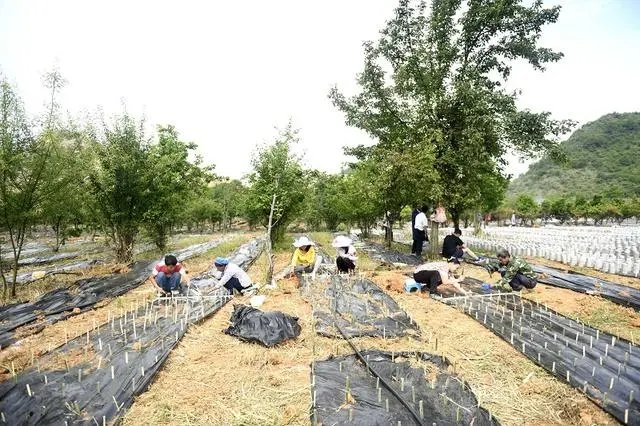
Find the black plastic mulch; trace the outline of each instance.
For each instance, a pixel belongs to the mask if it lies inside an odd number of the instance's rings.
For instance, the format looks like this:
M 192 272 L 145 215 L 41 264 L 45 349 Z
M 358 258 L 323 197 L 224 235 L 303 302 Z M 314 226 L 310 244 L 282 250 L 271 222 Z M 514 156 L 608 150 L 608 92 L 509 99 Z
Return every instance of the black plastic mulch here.
M 348 337 L 373 336 L 388 338 L 393 338 L 407 335 L 416 336 L 420 334 L 417 325 L 395 301 L 376 284 L 371 281 L 355 276 L 331 275 L 328 280 L 317 280 L 313 284 L 315 294 L 321 293 L 320 297 L 311 297 L 316 332 L 327 337 L 341 337 L 340 333 L 335 326 L 335 324 L 342 328 Z
M 3 306 L 0 310 L 0 347 L 4 348 L 16 341 L 15 329 L 34 323 L 29 330 L 23 329 L 24 334 L 33 334 L 42 330 L 45 326 L 92 309 L 95 304 L 105 299 L 119 296 L 141 285 L 149 277 L 155 261 L 141 261 L 133 264 L 127 273 L 123 274 L 115 273 L 106 277 L 85 279 L 77 281 L 69 287 L 53 290 L 41 296 L 33 302 L 17 303 Z M 221 241 L 217 240 L 191 246 L 176 253 L 179 259 L 184 260 L 207 251 L 219 245 Z
M 374 350 L 360 352 L 370 370 L 355 355 L 341 356 L 314 362 L 312 366 L 312 424 L 332 425 L 341 424 L 350 424 L 366 426 L 377 425 L 393 426 L 402 425 L 498 425 L 498 421 L 487 411 L 479 406 L 477 399 L 467 384 L 447 370 L 448 365 L 441 357 L 424 353 L 401 353 L 395 354 Z M 385 386 L 384 381 L 397 393 L 397 397 Z
M 640 424 L 640 348 L 628 341 L 613 336 L 570 319 L 542 305 L 523 299 L 516 293 L 444 298 L 442 302 L 458 308 L 482 324 L 553 375 L 581 391 L 621 422 L 625 424 Z
M 111 424 L 123 416 L 135 397 L 146 390 L 170 353 L 171 349 L 179 342 L 190 324 L 208 317 L 225 305 L 231 298 L 224 289 L 213 290 L 212 284 L 216 281 L 204 275 L 191 280 L 205 297 L 188 300 L 164 299 L 154 304 L 148 303 L 121 316 L 111 318 L 109 322 L 101 325 L 38 358 L 33 366 L 18 374 L 13 380 L 9 379 L 0 384 L 0 411 L 6 423 L 27 425 L 44 424 L 94 425 Z M 247 269 L 263 250 L 261 241 L 252 240 L 231 254 L 231 259 Z

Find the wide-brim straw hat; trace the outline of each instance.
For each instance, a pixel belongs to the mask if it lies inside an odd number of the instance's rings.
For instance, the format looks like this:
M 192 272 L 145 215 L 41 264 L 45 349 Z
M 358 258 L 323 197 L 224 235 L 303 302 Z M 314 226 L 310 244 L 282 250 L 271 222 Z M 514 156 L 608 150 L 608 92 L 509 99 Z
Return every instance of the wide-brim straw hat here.
M 306 246 L 315 246 L 315 243 L 305 236 L 302 236 L 297 239 L 293 242 L 294 247 L 298 248 Z
M 332 243 L 332 247 L 337 248 L 348 247 L 348 246 L 352 245 L 353 241 L 348 237 L 343 235 L 338 235 L 340 236 L 335 237 Z

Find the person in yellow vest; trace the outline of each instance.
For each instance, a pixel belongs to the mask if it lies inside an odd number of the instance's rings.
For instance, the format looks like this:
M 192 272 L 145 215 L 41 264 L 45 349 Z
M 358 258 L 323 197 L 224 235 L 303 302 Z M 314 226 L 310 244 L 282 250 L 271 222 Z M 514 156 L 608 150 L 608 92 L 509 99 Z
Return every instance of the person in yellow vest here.
M 291 262 L 291 266 L 295 275 L 299 278 L 301 277 L 302 273 L 310 273 L 312 274 L 311 278 L 314 279 L 318 268 L 321 261 L 321 257 L 317 255 L 315 248 L 315 243 L 305 236 L 302 236 L 295 240 L 293 244 L 295 248 Z

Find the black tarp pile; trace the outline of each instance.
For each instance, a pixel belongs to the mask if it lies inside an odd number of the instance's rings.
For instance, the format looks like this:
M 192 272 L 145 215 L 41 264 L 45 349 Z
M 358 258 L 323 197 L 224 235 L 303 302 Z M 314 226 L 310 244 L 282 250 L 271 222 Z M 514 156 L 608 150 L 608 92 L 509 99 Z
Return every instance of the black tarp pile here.
M 316 280 L 312 285 L 313 294 L 306 296 L 311 300 L 316 332 L 327 337 L 342 337 L 336 328 L 335 324 L 342 328 L 348 337 L 367 336 L 374 336 L 386 338 L 392 338 L 407 335 L 417 336 L 419 332 L 417 326 L 392 298 L 373 282 L 357 276 L 333 275 Z
M 540 274 L 538 282 L 579 292 L 600 296 L 622 306 L 629 306 L 640 312 L 640 289 L 627 286 L 599 278 L 574 273 L 570 273 L 553 268 L 537 265 L 532 265 L 535 272 Z
M 250 306 L 244 305 L 234 305 L 234 311 L 230 319 L 230 325 L 224 333 L 237 337 L 241 340 L 249 342 L 257 342 L 267 347 L 271 347 L 289 339 L 298 337 L 301 331 L 301 327 L 298 323 L 298 318 L 289 315 L 278 311 L 270 312 L 264 312 Z
M 586 394 L 606 411 L 625 424 L 640 424 L 640 348 L 625 340 L 620 339 L 567 318 L 543 306 L 521 298 L 517 293 L 446 298 L 441 301 L 461 310 L 482 324 L 550 373 Z
M 133 264 L 128 272 L 124 274 L 117 273 L 104 277 L 79 280 L 69 287 L 53 290 L 43 295 L 33 302 L 17 303 L 4 306 L 0 310 L 0 349 L 16 342 L 15 329 L 31 324 L 29 331 L 25 329 L 23 334 L 32 334 L 41 331 L 45 326 L 89 310 L 97 303 L 105 299 L 119 296 L 141 285 L 149 276 L 155 261 L 141 261 Z M 222 240 L 218 240 L 199 244 L 179 251 L 175 254 L 180 260 L 184 260 L 207 251 L 219 245 Z
M 200 289 L 203 297 L 188 300 L 178 299 L 161 299 L 159 303 L 150 302 L 121 316 L 110 316 L 110 321 L 74 339 L 37 359 L 34 365 L 17 375 L 14 380 L 10 379 L 0 383 L 0 410 L 7 424 L 59 424 L 90 425 L 111 423 L 124 415 L 126 410 L 133 402 L 133 398 L 146 390 L 173 348 L 186 332 L 189 324 L 207 317 L 216 312 L 232 298 L 224 290 L 211 288 L 207 279 L 201 280 L 194 278 L 193 285 L 204 284 Z M 261 245 L 252 241 L 229 256 L 247 268 L 260 253 Z
M 362 351 L 361 354 L 369 366 L 370 370 L 354 355 L 335 357 L 327 360 L 314 362 L 312 366 L 312 392 L 313 406 L 312 423 L 325 425 L 350 424 L 367 426 L 374 425 L 430 425 L 434 424 L 495 425 L 500 424 L 483 408 L 479 407 L 477 399 L 467 384 L 447 371 L 447 364 L 440 357 L 423 353 L 410 353 L 394 354 L 378 351 Z M 386 387 L 385 382 L 395 391 L 395 395 Z

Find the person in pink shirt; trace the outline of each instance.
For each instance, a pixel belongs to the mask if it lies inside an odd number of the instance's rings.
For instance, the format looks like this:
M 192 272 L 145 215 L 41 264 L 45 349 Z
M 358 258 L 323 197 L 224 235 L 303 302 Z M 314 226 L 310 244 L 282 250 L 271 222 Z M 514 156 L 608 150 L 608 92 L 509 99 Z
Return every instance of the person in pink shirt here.
M 421 285 L 423 289 L 428 289 L 431 295 L 441 295 L 437 290 L 437 287 L 442 284 L 449 284 L 453 286 L 459 291 L 466 295 L 467 293 L 459 284 L 460 280 L 453 277 L 454 272 L 461 266 L 457 259 L 452 259 L 448 262 L 428 262 L 417 267 L 413 276 L 415 281 Z

